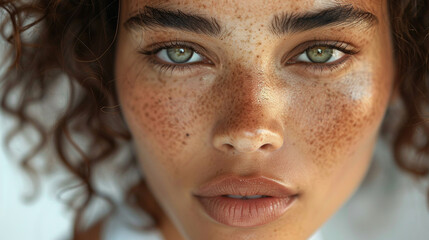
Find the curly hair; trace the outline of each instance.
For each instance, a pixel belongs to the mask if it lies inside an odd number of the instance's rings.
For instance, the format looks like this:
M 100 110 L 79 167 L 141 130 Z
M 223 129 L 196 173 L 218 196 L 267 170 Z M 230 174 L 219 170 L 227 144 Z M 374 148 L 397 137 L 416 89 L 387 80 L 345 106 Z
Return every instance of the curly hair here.
M 120 112 L 115 87 L 114 73 L 115 45 L 118 26 L 119 1 L 87 0 L 62 1 L 56 0 L 35 0 L 31 2 L 23 0 L 0 0 L 0 8 L 5 14 L 0 26 L 1 35 L 10 45 L 10 51 L 5 59 L 9 61 L 8 69 L 1 80 L 1 107 L 5 113 L 15 117 L 18 121 L 17 128 L 10 131 L 9 140 L 24 126 L 30 127 L 38 132 L 39 140 L 22 160 L 21 165 L 32 177 L 37 178 L 37 172 L 31 163 L 35 156 L 52 142 L 57 157 L 62 164 L 85 189 L 84 201 L 77 205 L 72 239 L 78 239 L 83 231 L 83 214 L 95 197 L 102 197 L 111 203 L 114 210 L 114 203 L 94 186 L 94 170 L 100 164 L 112 161 L 122 147 L 131 143 L 132 139 Z M 396 163 L 403 171 L 419 178 L 427 177 L 429 173 L 429 123 L 428 119 L 429 99 L 429 0 L 392 0 L 388 2 L 396 69 L 395 78 L 395 88 L 399 91 L 402 104 L 403 118 L 396 127 L 386 124 L 390 116 L 386 116 L 382 135 L 390 139 Z M 68 96 L 66 108 L 61 111 L 53 124 L 46 124 L 30 110 L 31 106 L 42 103 L 56 85 L 68 83 Z M 127 189 L 126 198 L 129 205 L 144 211 L 152 216 L 154 223 L 152 227 L 158 226 L 161 209 L 148 189 L 143 178 Z M 130 151 L 127 162 L 121 167 L 123 173 L 137 165 L 134 154 Z M 19 92 L 19 101 L 13 101 Z M 85 145 L 76 139 L 85 139 Z

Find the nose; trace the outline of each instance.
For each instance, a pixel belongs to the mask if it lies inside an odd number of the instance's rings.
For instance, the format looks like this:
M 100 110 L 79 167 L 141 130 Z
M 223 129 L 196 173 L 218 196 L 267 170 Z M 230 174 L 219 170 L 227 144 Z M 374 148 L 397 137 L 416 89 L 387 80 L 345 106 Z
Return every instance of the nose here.
M 282 122 L 280 116 L 283 108 L 280 93 L 276 88 L 270 85 L 263 75 L 253 74 L 249 71 L 241 71 L 239 77 L 237 73 L 235 79 L 229 79 L 229 85 L 224 87 L 223 97 L 224 101 L 224 113 L 215 126 L 212 143 L 215 148 L 226 153 L 235 151 L 243 153 L 249 153 L 258 151 L 271 152 L 276 150 L 282 147 L 284 140 Z

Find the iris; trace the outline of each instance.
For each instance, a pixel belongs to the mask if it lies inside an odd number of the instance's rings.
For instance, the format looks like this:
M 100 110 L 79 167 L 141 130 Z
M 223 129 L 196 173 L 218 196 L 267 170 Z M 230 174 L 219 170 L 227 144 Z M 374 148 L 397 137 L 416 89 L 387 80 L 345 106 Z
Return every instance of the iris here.
M 184 63 L 190 60 L 192 57 L 194 53 L 194 51 L 188 48 L 180 47 L 174 47 L 172 48 L 168 48 L 167 51 L 167 55 L 170 60 L 175 63 Z
M 315 63 L 325 63 L 329 61 L 333 55 L 333 49 L 328 47 L 319 46 L 315 46 L 317 47 L 309 48 L 310 49 L 306 50 L 306 54 L 309 60 L 310 60 Z

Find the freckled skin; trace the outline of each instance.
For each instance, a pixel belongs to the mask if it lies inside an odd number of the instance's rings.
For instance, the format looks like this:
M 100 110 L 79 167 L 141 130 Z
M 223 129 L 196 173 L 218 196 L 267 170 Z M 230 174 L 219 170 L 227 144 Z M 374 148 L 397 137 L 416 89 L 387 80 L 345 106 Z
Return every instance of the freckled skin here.
M 258 0 L 240 1 L 202 1 L 184 0 L 158 1 L 126 0 L 122 2 L 121 22 L 125 21 L 146 5 L 181 10 L 219 19 L 226 32 L 219 38 L 169 29 L 130 31 L 121 26 L 117 44 L 116 69 L 117 89 L 124 116 L 132 134 L 140 166 L 151 191 L 163 209 L 161 229 L 165 239 L 214 240 L 243 239 L 306 239 L 324 223 L 350 196 L 360 183 L 369 165 L 378 130 L 390 99 L 393 76 L 392 48 L 385 1 L 341 1 L 372 11 L 380 21 L 371 31 L 345 26 L 317 29 L 291 35 L 275 36 L 268 30 L 274 13 L 312 11 L 326 7 L 329 1 L 262 1 Z M 208 218 L 191 193 L 203 184 L 214 177 L 228 173 L 240 175 L 259 174 L 277 179 L 300 192 L 299 200 L 282 217 L 268 224 L 251 228 L 234 228 L 219 224 Z M 295 48 L 301 43 L 315 39 L 345 41 L 359 48 L 359 53 L 351 57 L 343 66 L 333 70 L 313 70 L 300 64 L 286 66 L 282 60 L 288 53 L 299 54 Z M 139 53 L 140 49 L 155 43 L 177 40 L 198 44 L 207 50 L 207 56 L 214 64 L 194 66 L 191 70 L 162 72 Z

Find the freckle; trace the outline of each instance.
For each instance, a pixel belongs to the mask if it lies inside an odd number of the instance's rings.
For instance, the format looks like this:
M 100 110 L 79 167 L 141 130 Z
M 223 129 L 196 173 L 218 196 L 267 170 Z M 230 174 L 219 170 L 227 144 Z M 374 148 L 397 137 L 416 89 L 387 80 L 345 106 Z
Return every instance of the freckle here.
M 184 145 L 187 145 L 185 141 L 182 141 L 183 146 Z

